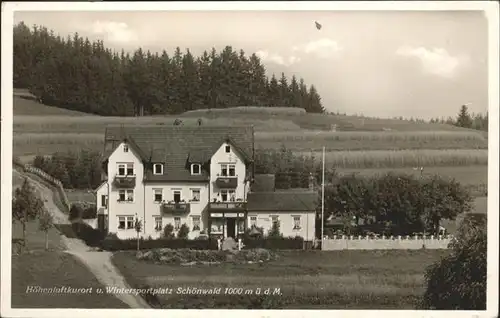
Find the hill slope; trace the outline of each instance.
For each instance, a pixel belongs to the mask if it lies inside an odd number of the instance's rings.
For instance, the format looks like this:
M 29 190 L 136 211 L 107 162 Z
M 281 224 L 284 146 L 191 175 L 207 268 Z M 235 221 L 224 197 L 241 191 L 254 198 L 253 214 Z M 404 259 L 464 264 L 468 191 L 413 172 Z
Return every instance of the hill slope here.
M 16 116 L 28 115 L 37 116 L 51 116 L 55 115 L 62 116 L 94 116 L 94 115 L 76 111 L 45 105 L 38 102 L 33 95 L 32 95 L 26 90 L 19 89 L 15 89 L 13 96 L 13 115 Z

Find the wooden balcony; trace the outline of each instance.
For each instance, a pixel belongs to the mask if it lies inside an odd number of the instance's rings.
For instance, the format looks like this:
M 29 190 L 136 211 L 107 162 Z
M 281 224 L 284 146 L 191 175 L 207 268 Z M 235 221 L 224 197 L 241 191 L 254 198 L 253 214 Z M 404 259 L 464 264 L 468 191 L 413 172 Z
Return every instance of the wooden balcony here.
M 233 202 L 210 202 L 209 205 L 209 210 L 213 212 L 240 212 L 245 211 L 246 207 L 246 202 L 240 201 L 237 201 Z
M 190 204 L 186 202 L 164 202 L 166 203 L 162 203 L 162 213 L 165 214 L 184 214 L 189 213 Z
M 116 175 L 113 182 L 113 185 L 118 188 L 135 188 L 136 184 L 136 177 L 135 175 L 131 175 L 123 176 Z
M 215 182 L 216 186 L 220 188 L 236 188 L 238 184 L 238 180 L 237 176 L 217 176 L 217 178 Z

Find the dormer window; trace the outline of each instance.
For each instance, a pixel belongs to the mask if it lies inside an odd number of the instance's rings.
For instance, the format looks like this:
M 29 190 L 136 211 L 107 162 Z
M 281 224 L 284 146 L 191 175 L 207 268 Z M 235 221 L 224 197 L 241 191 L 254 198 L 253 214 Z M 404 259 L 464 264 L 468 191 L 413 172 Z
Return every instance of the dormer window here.
M 230 153 L 230 149 L 231 150 L 229 145 L 226 145 L 225 147 L 225 151 L 226 153 Z
M 163 173 L 163 164 L 159 163 L 157 163 L 153 165 L 153 174 L 156 175 L 162 175 Z
M 199 164 L 192 164 L 191 167 L 191 174 L 194 175 L 200 175 L 201 173 L 201 165 Z
M 129 146 L 126 144 L 124 144 L 123 147 L 123 151 L 125 152 L 129 152 Z

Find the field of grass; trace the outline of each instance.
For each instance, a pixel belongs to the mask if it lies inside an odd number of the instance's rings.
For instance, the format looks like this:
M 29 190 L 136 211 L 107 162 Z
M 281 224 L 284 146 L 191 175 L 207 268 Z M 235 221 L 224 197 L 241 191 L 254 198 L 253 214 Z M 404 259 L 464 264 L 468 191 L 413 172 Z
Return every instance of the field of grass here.
M 279 252 L 279 259 L 270 263 L 205 265 L 186 266 L 157 264 L 136 259 L 134 252 L 119 252 L 114 255 L 113 261 L 132 286 L 168 287 L 174 289 L 173 295 L 159 295 L 159 307 L 166 308 L 242 308 L 249 309 L 248 304 L 238 304 L 238 297 L 206 295 L 178 295 L 174 292 L 179 287 L 192 287 L 201 288 L 222 287 L 241 288 L 254 291 L 258 288 L 280 289 L 281 295 L 270 295 L 272 307 L 291 309 L 312 309 L 317 307 L 332 309 L 413 309 L 424 290 L 424 268 L 449 252 L 441 250 L 420 250 L 418 251 L 285 251 Z
M 38 230 L 38 221 L 29 221 L 26 227 L 26 250 L 19 254 L 14 249 L 22 238 L 22 226 L 18 222 L 12 225 L 13 252 L 12 259 L 12 300 L 11 307 L 16 308 L 129 308 L 114 296 L 96 294 L 95 289 L 103 287 L 86 267 L 72 256 L 64 252 L 64 246 L 62 242 L 60 233 L 55 226 L 48 233 L 49 250 L 45 251 L 45 233 Z M 63 294 L 47 293 L 26 293 L 27 286 L 38 286 L 45 288 L 66 286 L 73 288 L 86 288 L 93 287 L 93 292 L 88 294 L 78 293 L 74 294 L 68 293 Z M 13 180 L 13 189 L 20 186 L 24 179 L 14 173 Z
M 90 115 L 85 113 L 84 113 L 46 105 L 38 103 L 30 93 L 25 90 L 16 89 L 13 94 L 14 102 L 14 115 L 17 116 L 19 115 L 44 116 L 60 115 L 65 116 L 75 116 Z
M 423 149 L 421 150 L 394 150 L 390 151 L 386 150 L 354 151 L 333 151 L 325 154 L 325 164 L 330 167 L 339 168 L 353 168 L 357 169 L 376 168 L 428 167 L 455 166 L 466 166 L 487 165 L 488 159 L 488 154 L 487 150 L 460 149 L 432 150 Z M 313 152 L 314 158 L 321 158 L 321 152 Z M 295 152 L 304 155 L 311 155 L 311 152 Z
M 488 140 L 480 133 L 472 131 L 418 131 L 410 132 L 406 131 L 372 132 L 355 131 L 349 132 L 303 131 L 299 132 L 291 131 L 275 131 L 273 132 L 256 132 L 255 136 L 256 142 L 256 147 L 262 149 L 272 149 L 279 145 L 283 145 L 290 149 L 295 151 L 314 150 L 319 151 L 324 145 L 329 151 L 348 150 L 393 150 L 416 149 L 488 149 Z
M 58 251 L 47 252 L 43 251 L 37 251 L 13 256 L 12 259 L 12 302 L 11 306 L 14 308 L 111 308 L 127 308 L 129 307 L 112 295 L 102 294 L 95 293 L 96 288 L 104 288 L 87 268 L 72 256 L 66 253 Z M 27 293 L 26 291 L 28 286 L 39 286 L 43 288 L 58 287 L 64 286 L 74 288 L 93 288 L 92 292 L 88 293 Z
M 487 139 L 480 134 L 473 132 L 455 132 L 441 131 L 419 132 L 410 133 L 406 132 L 320 132 L 300 131 L 290 132 L 282 131 L 280 132 L 256 132 L 255 140 L 257 149 L 275 149 L 284 146 L 294 151 L 320 151 L 324 145 L 328 151 L 387 150 L 462 150 L 466 149 L 475 150 L 487 150 Z M 14 149 L 16 154 L 23 155 L 34 153 L 50 153 L 55 147 L 62 147 L 69 149 L 87 148 L 98 150 L 103 150 L 103 141 L 104 127 L 101 127 L 100 132 L 75 133 L 79 128 L 70 129 L 70 123 L 66 122 L 67 127 L 58 132 L 54 132 L 52 128 L 48 128 L 42 132 L 16 132 L 14 136 Z
M 277 149 L 283 145 L 297 153 L 310 155 L 312 151 L 317 159 L 321 157 L 320 149 L 325 146 L 327 150 L 327 164 L 335 166 L 339 170 L 356 170 L 363 174 L 367 171 L 375 171 L 380 172 L 390 170 L 411 172 L 413 167 L 424 166 L 426 171 L 452 177 L 473 187 L 475 192 L 484 193 L 487 181 L 487 133 L 453 127 L 448 125 L 419 123 L 393 119 L 376 119 L 351 116 L 305 114 L 301 109 L 242 107 L 226 109 L 200 110 L 187 112 L 178 116 L 162 116 L 133 118 L 92 116 L 88 115 L 76 116 L 53 115 L 48 111 L 41 116 L 34 112 L 25 112 L 32 115 L 27 117 L 19 110 L 25 107 L 49 107 L 39 104 L 27 106 L 24 98 L 14 97 L 14 154 L 29 162 L 36 154 L 49 155 L 57 151 L 71 150 L 75 151 L 85 148 L 99 151 L 103 150 L 103 135 L 106 124 L 153 124 L 172 125 L 176 118 L 182 118 L 184 125 L 197 125 L 198 118 L 203 118 L 203 125 L 251 124 L 255 125 L 256 133 L 255 140 L 257 149 Z M 334 125 L 342 131 L 325 131 Z
M 95 197 L 93 193 L 89 193 L 88 190 L 75 190 L 71 189 L 71 190 L 66 189 L 65 192 L 69 201 L 72 203 L 81 202 L 88 202 L 95 203 Z

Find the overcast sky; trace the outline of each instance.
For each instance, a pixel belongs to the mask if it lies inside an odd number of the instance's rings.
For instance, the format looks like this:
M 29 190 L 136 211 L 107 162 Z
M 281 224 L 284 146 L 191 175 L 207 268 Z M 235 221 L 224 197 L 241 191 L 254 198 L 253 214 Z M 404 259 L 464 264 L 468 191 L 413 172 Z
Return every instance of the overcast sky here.
M 229 44 L 236 49 L 242 49 L 249 54 L 256 52 L 261 56 L 269 73 L 295 75 L 316 86 L 327 110 L 383 117 L 401 116 L 427 118 L 455 115 L 462 104 L 469 104 L 472 112 L 485 112 L 488 106 L 487 49 L 487 20 L 483 12 L 463 11 L 409 11 L 403 12 L 377 11 L 331 11 L 287 12 L 279 11 L 187 12 L 15 12 L 15 23 L 22 21 L 29 25 L 43 25 L 62 35 L 77 32 L 92 39 L 101 39 L 111 48 L 131 50 L 140 46 L 147 49 L 172 52 L 175 47 L 188 48 L 196 55 L 214 46 L 219 49 Z M 314 20 L 322 24 L 321 30 L 316 29 Z

